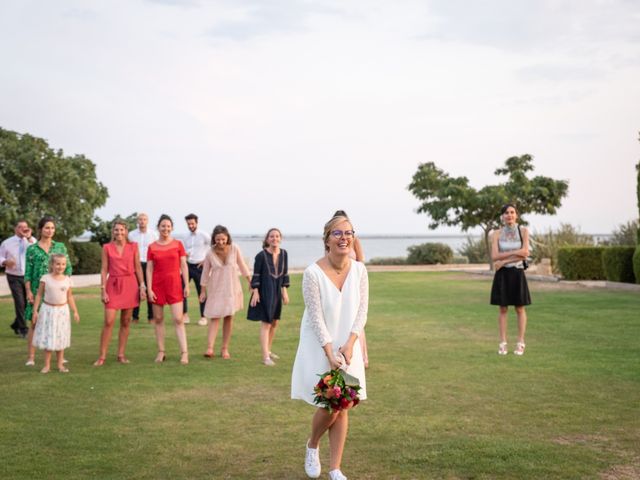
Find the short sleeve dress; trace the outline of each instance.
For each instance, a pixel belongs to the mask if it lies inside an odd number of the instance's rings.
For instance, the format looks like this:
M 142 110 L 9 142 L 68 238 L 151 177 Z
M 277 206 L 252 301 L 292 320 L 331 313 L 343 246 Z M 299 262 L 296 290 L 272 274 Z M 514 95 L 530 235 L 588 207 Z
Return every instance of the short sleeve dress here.
M 139 287 L 135 272 L 135 254 L 138 247 L 136 242 L 125 242 L 121 255 L 114 243 L 111 242 L 104 245 L 103 249 L 107 256 L 108 260 L 108 275 L 105 289 L 110 301 L 104 307 L 108 309 L 130 309 L 139 306 Z
M 64 274 L 68 276 L 72 275 L 72 268 L 70 259 L 69 259 L 66 247 L 63 243 L 53 241 L 47 253 L 37 242 L 27 248 L 25 256 L 25 282 L 30 282 L 31 291 L 35 298 L 37 292 L 41 277 L 47 273 L 49 263 L 50 255 L 57 253 L 64 254 L 67 260 L 67 265 Z M 25 319 L 31 322 L 33 311 L 33 305 L 28 302 L 25 311 Z
M 292 375 L 291 398 L 303 400 L 314 406 L 314 387 L 318 380 L 318 375 L 331 369 L 323 349 L 324 344 L 331 343 L 335 352 L 346 342 L 352 332 L 359 334 L 365 326 L 368 309 L 368 277 L 365 265 L 352 260 L 349 273 L 340 291 L 319 266 L 315 263 L 306 268 L 303 277 L 303 292 L 305 307 L 300 329 L 300 339 L 294 363 Z M 359 339 L 354 343 L 351 363 L 346 372 L 359 380 L 361 388 L 359 393 L 362 400 L 367 399 L 364 364 Z
M 174 240 L 164 246 L 156 242 L 149 245 L 147 255 L 147 262 L 153 262 L 153 272 L 151 289 L 156 296 L 155 304 L 160 305 L 169 305 L 182 302 L 184 298 L 180 268 L 181 257 L 186 256 L 186 252 L 182 243 L 178 240 Z
M 282 288 L 288 288 L 290 284 L 288 273 L 288 256 L 286 250 L 281 249 L 277 264 L 278 265 L 274 265 L 273 256 L 266 248 L 255 256 L 253 274 L 250 287 L 258 289 L 260 297 L 260 302 L 254 307 L 249 306 L 247 318 L 250 320 L 259 321 L 270 323 L 281 318 L 282 302 Z
M 71 287 L 71 281 L 69 277 L 65 276 L 60 280 L 54 279 L 52 275 L 46 274 L 41 277 L 40 282 L 44 284 L 44 291 L 43 300 L 38 313 L 38 318 L 35 329 L 32 344 L 34 347 L 51 351 L 58 351 L 66 349 L 70 346 L 70 336 L 71 332 L 69 306 L 67 304 L 68 292 Z
M 201 285 L 206 289 L 207 297 L 204 310 L 204 316 L 208 318 L 220 318 L 232 315 L 243 308 L 243 291 L 238 277 L 239 273 L 245 276 L 249 276 L 250 272 L 242 256 L 240 248 L 236 244 L 232 244 L 224 262 L 210 249 L 205 257 L 201 278 Z

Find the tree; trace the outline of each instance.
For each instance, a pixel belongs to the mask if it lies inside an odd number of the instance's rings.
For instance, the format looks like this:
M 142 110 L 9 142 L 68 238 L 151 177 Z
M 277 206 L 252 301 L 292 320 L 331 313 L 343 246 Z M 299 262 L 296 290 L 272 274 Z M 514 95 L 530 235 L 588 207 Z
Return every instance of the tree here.
M 45 140 L 28 134 L 21 134 L 0 128 L 0 232 L 0 236 L 5 237 L 11 234 L 14 222 L 20 218 L 26 218 L 32 226 L 43 216 L 48 214 L 54 216 L 59 234 L 66 238 L 83 233 L 91 222 L 95 209 L 104 205 L 108 196 L 108 190 L 103 184 L 97 181 L 94 163 L 83 155 L 65 156 L 62 150 L 53 151 Z
M 92 224 L 89 228 L 89 230 L 92 234 L 92 241 L 96 242 L 102 245 L 111 241 L 111 234 L 113 222 L 116 220 L 123 220 L 128 226 L 129 231 L 130 231 L 136 228 L 137 220 L 137 213 L 135 212 L 126 217 L 123 217 L 118 214 L 111 220 L 103 220 L 99 217 L 95 216 Z
M 490 259 L 490 250 L 489 233 L 500 225 L 500 207 L 506 203 L 514 203 L 518 208 L 521 223 L 527 224 L 522 216 L 529 213 L 546 214 L 555 214 L 568 190 L 568 181 L 539 176 L 528 178 L 526 174 L 534 169 L 531 154 L 507 158 L 504 167 L 496 169 L 495 175 L 508 177 L 504 183 L 486 186 L 478 190 L 470 186 L 467 177 L 451 177 L 440 169 L 432 162 L 420 164 L 408 188 L 422 202 L 416 213 L 426 213 L 431 219 L 430 230 L 442 225 L 449 226 L 459 226 L 463 231 L 480 226 L 483 230 L 488 254 Z

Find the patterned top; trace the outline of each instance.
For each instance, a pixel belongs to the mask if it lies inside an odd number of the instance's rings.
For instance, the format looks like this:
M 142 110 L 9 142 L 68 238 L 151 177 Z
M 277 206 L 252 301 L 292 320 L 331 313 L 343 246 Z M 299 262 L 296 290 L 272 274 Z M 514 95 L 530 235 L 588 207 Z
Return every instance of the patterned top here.
M 505 225 L 500 229 L 498 243 L 499 252 L 506 252 L 518 250 L 523 247 L 523 241 L 517 226 L 512 228 Z M 510 268 L 516 267 L 517 268 L 523 268 L 522 261 L 509 263 L 504 265 L 505 267 Z
M 31 245 L 27 248 L 26 255 L 25 274 L 24 279 L 25 283 L 30 281 L 31 291 L 34 297 L 37 293 L 41 277 L 48 273 L 48 268 L 50 255 L 57 253 L 64 254 L 67 259 L 67 265 L 64 274 L 70 276 L 72 272 L 71 264 L 66 247 L 63 243 L 53 241 L 48 253 L 43 250 L 38 243 Z M 25 319 L 31 319 L 33 304 L 27 303 L 25 314 Z

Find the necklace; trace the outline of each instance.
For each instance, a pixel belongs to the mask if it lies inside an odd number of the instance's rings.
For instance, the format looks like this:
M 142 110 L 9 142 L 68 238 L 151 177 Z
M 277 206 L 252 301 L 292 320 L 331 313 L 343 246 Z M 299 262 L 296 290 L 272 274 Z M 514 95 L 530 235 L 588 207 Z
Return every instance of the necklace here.
M 344 270 L 346 267 L 346 265 L 342 266 L 342 268 L 339 268 L 334 264 L 329 256 L 327 256 L 327 259 L 330 265 L 337 275 L 341 275 Z

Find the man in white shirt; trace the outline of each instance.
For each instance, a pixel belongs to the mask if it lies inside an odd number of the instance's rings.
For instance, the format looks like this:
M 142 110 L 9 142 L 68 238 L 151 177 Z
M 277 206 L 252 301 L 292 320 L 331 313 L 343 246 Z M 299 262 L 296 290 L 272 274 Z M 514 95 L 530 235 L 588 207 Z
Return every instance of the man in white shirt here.
M 24 281 L 25 267 L 25 256 L 27 247 L 37 241 L 31 235 L 31 230 L 25 220 L 19 220 L 16 224 L 14 230 L 14 236 L 8 238 L 0 244 L 0 267 L 4 267 L 7 281 L 14 301 L 15 319 L 11 326 L 15 333 L 25 339 L 28 330 L 25 320 L 24 315 L 26 304 L 26 294 Z
M 201 282 L 202 265 L 206 255 L 211 246 L 211 239 L 208 234 L 198 229 L 198 216 L 190 212 L 185 218 L 189 231 L 183 240 L 184 245 L 187 255 L 187 259 L 189 274 L 189 280 L 195 280 L 196 290 L 199 298 L 201 289 L 200 280 Z M 200 304 L 200 319 L 197 325 L 207 325 L 207 320 L 204 316 L 204 302 Z M 184 323 L 189 323 L 189 318 L 187 314 L 187 298 L 184 301 Z
M 139 213 L 137 217 L 137 222 L 138 228 L 130 232 L 128 236 L 129 240 L 138 244 L 139 254 L 145 285 L 147 284 L 146 271 L 148 246 L 157 240 L 158 236 L 155 230 L 148 230 L 148 215 L 145 213 Z M 153 315 L 151 303 L 147 299 L 147 317 L 150 323 L 153 319 Z M 133 311 L 133 322 L 136 323 L 139 321 L 139 309 L 137 306 Z

